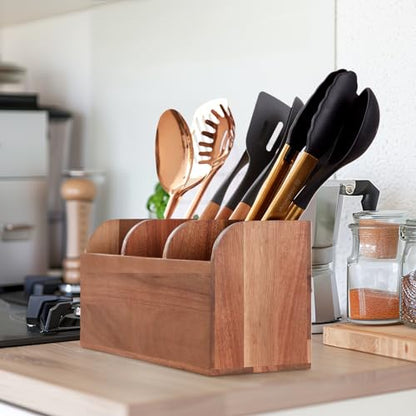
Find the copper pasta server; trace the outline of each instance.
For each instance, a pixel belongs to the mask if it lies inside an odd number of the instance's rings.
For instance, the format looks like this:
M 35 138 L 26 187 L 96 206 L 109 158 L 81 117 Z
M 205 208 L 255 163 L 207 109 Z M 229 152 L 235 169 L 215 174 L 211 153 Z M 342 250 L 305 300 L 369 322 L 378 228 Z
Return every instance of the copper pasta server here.
M 192 218 L 199 203 L 208 186 L 215 175 L 225 162 L 233 146 L 235 135 L 235 123 L 230 108 L 220 104 L 219 106 L 222 114 L 214 109 L 210 109 L 211 117 L 204 120 L 206 130 L 200 132 L 203 141 L 198 142 L 199 151 L 198 154 L 200 158 L 199 165 L 205 165 L 209 167 L 209 171 L 202 180 L 200 187 L 191 204 L 184 218 Z M 204 128 L 202 125 L 200 129 Z
M 220 106 L 228 107 L 228 100 L 225 98 L 217 98 L 209 101 L 199 106 L 194 113 L 190 133 L 192 137 L 193 155 L 192 167 L 187 183 L 188 189 L 199 185 L 210 172 L 211 168 L 208 164 L 199 163 L 207 158 L 200 155 L 200 151 L 208 149 L 199 145 L 205 139 L 202 133 L 207 127 L 206 120 L 214 117 L 212 113 L 211 114 L 212 109 L 216 109 L 220 110 Z

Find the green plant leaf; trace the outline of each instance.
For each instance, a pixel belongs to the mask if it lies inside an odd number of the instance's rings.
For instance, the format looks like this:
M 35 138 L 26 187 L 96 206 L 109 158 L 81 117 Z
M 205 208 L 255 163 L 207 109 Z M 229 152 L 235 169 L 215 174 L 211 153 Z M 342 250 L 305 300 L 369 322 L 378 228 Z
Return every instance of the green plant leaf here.
M 154 189 L 155 192 L 148 199 L 146 205 L 147 210 L 152 214 L 156 214 L 157 218 L 162 219 L 164 218 L 164 212 L 166 207 L 169 200 L 169 195 L 162 187 L 158 182 Z

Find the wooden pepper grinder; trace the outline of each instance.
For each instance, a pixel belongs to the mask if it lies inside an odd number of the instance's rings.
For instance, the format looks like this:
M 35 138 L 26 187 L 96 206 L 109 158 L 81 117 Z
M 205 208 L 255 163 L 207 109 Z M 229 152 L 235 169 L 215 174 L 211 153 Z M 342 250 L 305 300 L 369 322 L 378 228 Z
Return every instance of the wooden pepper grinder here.
M 70 284 L 80 284 L 80 256 L 86 247 L 90 225 L 90 219 L 93 201 L 96 194 L 96 189 L 95 185 L 91 180 L 84 178 L 69 178 L 61 185 L 61 197 L 65 200 L 66 210 L 67 224 L 66 255 L 63 264 L 64 273 L 63 276 L 63 282 Z

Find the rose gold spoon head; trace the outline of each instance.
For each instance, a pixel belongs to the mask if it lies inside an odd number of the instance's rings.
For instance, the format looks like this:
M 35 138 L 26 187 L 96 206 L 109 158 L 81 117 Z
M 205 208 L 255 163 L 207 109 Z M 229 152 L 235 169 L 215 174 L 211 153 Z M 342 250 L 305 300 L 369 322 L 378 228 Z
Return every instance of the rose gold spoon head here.
M 158 177 L 162 187 L 168 192 L 170 196 L 169 201 L 164 214 L 165 218 L 170 218 L 181 197 L 187 191 L 186 184 L 190 175 L 194 156 L 191 135 L 188 125 L 178 111 L 171 109 L 164 112 L 160 117 L 157 129 L 155 155 L 156 153 L 156 164 Z

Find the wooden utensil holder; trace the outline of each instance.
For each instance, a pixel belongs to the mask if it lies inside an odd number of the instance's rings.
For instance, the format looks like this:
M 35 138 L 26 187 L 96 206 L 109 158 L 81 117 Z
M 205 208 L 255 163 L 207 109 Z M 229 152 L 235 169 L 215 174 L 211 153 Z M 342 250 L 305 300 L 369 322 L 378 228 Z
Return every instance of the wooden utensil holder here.
M 111 220 L 102 224 L 93 234 L 81 259 L 81 346 L 209 375 L 266 372 L 310 367 L 311 290 L 310 281 L 311 266 L 310 223 L 302 221 L 231 222 L 227 221 L 187 221 L 178 226 L 178 220 Z M 125 236 L 140 256 L 120 255 Z

